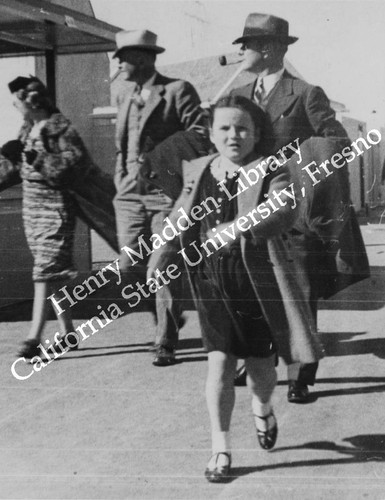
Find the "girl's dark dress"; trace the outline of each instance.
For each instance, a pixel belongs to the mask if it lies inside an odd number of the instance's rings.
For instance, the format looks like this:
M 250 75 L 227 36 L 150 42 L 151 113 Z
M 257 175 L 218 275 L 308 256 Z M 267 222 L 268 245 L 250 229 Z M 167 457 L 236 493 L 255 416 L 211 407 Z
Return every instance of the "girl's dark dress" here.
M 227 245 L 209 256 L 202 250 L 203 259 L 198 268 L 197 273 L 192 273 L 192 279 L 199 298 L 197 306 L 202 332 L 203 343 L 208 352 L 216 350 L 232 354 L 240 358 L 253 357 L 268 357 L 275 353 L 275 348 L 269 327 L 265 320 L 242 259 L 240 244 L 239 241 Z M 218 185 L 218 181 L 207 167 L 200 185 L 199 199 L 204 200 L 210 196 L 215 198 L 221 207 L 201 220 L 200 241 L 207 241 L 207 231 L 221 223 L 233 222 L 237 214 L 237 198 L 230 199 Z M 227 190 L 233 194 L 237 192 L 237 176 L 226 181 Z

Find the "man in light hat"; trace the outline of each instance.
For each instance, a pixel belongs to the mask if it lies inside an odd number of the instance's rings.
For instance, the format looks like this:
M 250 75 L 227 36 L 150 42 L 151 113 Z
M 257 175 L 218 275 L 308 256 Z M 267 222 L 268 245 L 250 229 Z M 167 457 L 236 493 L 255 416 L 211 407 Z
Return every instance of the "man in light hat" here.
M 256 74 L 256 79 L 250 84 L 234 90 L 233 93 L 244 96 L 258 103 L 266 112 L 269 131 L 269 148 L 273 153 L 297 139 L 300 143 L 313 136 L 342 140 L 342 143 L 348 139 L 347 134 L 342 125 L 337 121 L 329 100 L 322 89 L 293 76 L 284 68 L 284 58 L 289 45 L 295 43 L 299 38 L 289 35 L 289 22 L 278 17 L 266 14 L 250 13 L 246 20 L 243 35 L 235 40 L 232 44 L 241 44 L 240 53 L 246 71 Z M 299 231 L 294 238 L 302 266 L 310 284 L 309 303 L 315 323 L 317 318 L 317 300 L 322 295 L 319 264 L 325 243 L 313 235 L 309 237 Z M 295 403 L 303 403 L 309 401 L 308 385 L 314 385 L 318 363 L 303 365 L 291 365 L 288 369 L 289 386 L 288 401 Z M 243 367 L 238 370 L 236 385 L 245 385 L 246 375 Z M 341 200 L 333 200 L 337 203 Z
M 117 192 L 114 202 L 116 217 L 119 246 L 131 249 L 121 252 L 120 265 L 123 271 L 143 271 L 140 280 L 143 281 L 149 256 L 146 248 L 152 248 L 150 237 L 153 233 L 161 234 L 164 220 L 170 212 L 173 202 L 162 190 L 144 181 L 140 174 L 140 170 L 145 154 L 152 150 L 167 138 L 180 131 L 204 131 L 204 117 L 200 107 L 200 99 L 194 87 L 188 82 L 163 76 L 156 71 L 155 64 L 157 54 L 163 53 L 165 49 L 157 45 L 157 35 L 147 30 L 142 31 L 121 31 L 116 34 L 117 49 L 113 57 L 118 58 L 120 71 L 133 85 L 117 98 L 118 112 L 116 128 L 116 139 L 117 155 L 115 181 Z M 175 348 L 178 338 L 179 318 L 173 317 L 163 304 L 172 302 L 172 286 L 164 292 L 165 284 L 162 288 L 162 293 L 167 293 L 167 300 L 157 303 L 157 322 L 156 353 L 153 363 L 157 366 L 167 366 L 175 363 Z M 135 258 L 140 253 L 144 258 L 139 258 Z

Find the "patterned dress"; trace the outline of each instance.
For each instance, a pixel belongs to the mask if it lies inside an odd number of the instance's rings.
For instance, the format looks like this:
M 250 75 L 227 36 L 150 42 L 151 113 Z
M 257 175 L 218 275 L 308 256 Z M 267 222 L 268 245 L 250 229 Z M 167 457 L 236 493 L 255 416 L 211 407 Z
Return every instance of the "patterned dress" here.
M 73 250 L 75 226 L 75 210 L 74 203 L 69 193 L 65 190 L 56 189 L 49 186 L 40 172 L 27 162 L 28 152 L 32 150 L 40 152 L 44 149 L 41 137 L 41 130 L 47 122 L 43 121 L 33 127 L 23 141 L 25 145 L 21 175 L 23 182 L 23 207 L 22 212 L 26 238 L 34 259 L 33 274 L 33 280 L 37 282 L 73 279 L 77 274 L 73 262 Z

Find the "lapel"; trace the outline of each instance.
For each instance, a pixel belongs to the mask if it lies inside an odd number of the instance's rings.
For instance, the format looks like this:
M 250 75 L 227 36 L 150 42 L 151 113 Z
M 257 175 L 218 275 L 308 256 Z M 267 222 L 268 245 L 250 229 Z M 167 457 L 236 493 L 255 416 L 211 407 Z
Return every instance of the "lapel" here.
M 140 126 L 139 135 L 141 133 L 148 119 L 161 101 L 165 92 L 165 88 L 161 77 L 162 76 L 157 73 L 153 86 L 152 86 L 150 95 L 143 109 Z
M 183 199 L 182 206 L 188 215 L 193 207 L 194 206 L 200 204 L 202 200 L 199 199 L 198 195 L 198 191 L 203 173 L 207 167 L 218 154 L 215 154 L 197 159 L 191 162 L 187 161 L 183 161 L 182 165 L 183 173 L 184 185 L 182 193 Z M 199 221 L 196 221 L 191 229 L 182 233 L 181 238 L 182 246 L 187 246 L 189 241 L 197 239 L 197 234 L 199 234 L 199 228 L 200 226 Z
M 120 142 L 127 137 L 127 126 L 128 114 L 131 102 L 131 100 L 135 87 L 132 87 L 128 93 L 126 94 L 123 102 L 121 106 L 117 117 L 116 130 L 116 135 Z
M 236 90 L 237 95 L 242 95 L 242 96 L 247 98 L 253 100 L 254 88 L 256 81 L 256 80 L 244 86 L 237 89 Z
M 182 167 L 183 171 L 183 175 L 184 183 L 183 191 L 186 196 L 188 196 L 188 200 L 185 207 L 186 211 L 189 211 L 195 204 L 200 202 L 202 200 L 198 200 L 198 190 L 203 173 L 206 168 L 218 154 L 216 152 L 215 154 L 194 160 L 193 162 L 183 161 Z
M 277 84 L 268 97 L 265 109 L 266 112 L 269 116 L 272 123 L 279 119 L 286 110 L 290 107 L 292 103 L 297 97 L 293 91 L 293 76 L 285 70 L 281 79 Z M 238 89 L 237 90 L 237 94 L 253 100 L 253 93 L 256 80 Z
M 297 99 L 297 97 L 293 91 L 293 77 L 285 70 L 283 76 L 276 86 L 272 91 L 268 98 L 266 108 L 266 112 L 270 117 L 271 122 L 273 123 L 282 116 L 286 110 L 290 107 L 293 101 Z
M 237 198 L 238 208 L 238 216 L 241 216 L 247 213 L 251 210 L 259 205 L 263 184 L 263 180 L 262 178 L 255 184 L 251 186 L 247 184 L 247 183 L 243 176 L 240 177 L 247 186 L 247 189 L 240 193 Z M 252 169 L 257 165 L 262 162 L 263 158 L 259 157 L 243 167 L 246 172 Z M 262 164 L 260 168 L 266 172 L 268 168 L 266 164 Z

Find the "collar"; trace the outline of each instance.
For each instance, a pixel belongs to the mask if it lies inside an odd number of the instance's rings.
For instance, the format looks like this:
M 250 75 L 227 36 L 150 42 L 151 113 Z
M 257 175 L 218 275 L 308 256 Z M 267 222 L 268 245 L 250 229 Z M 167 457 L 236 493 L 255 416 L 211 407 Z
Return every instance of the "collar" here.
M 235 173 L 237 173 L 240 166 L 234 163 L 226 157 L 219 155 L 213 159 L 210 169 L 212 174 L 218 181 L 222 181 L 226 178 L 226 174 L 229 177 L 233 177 Z
M 48 118 L 43 120 L 42 120 L 34 124 L 33 125 L 30 131 L 30 137 L 36 138 L 40 136 L 41 132 L 41 131 L 46 124 L 48 120 Z
M 156 70 L 151 77 L 143 84 L 140 94 L 142 98 L 145 102 L 147 101 L 151 93 L 157 74 Z
M 262 73 L 258 76 L 257 85 L 261 79 L 263 82 L 263 86 L 266 96 L 270 93 L 281 78 L 285 70 L 284 68 L 281 68 L 278 72 L 270 74 L 265 75 Z

